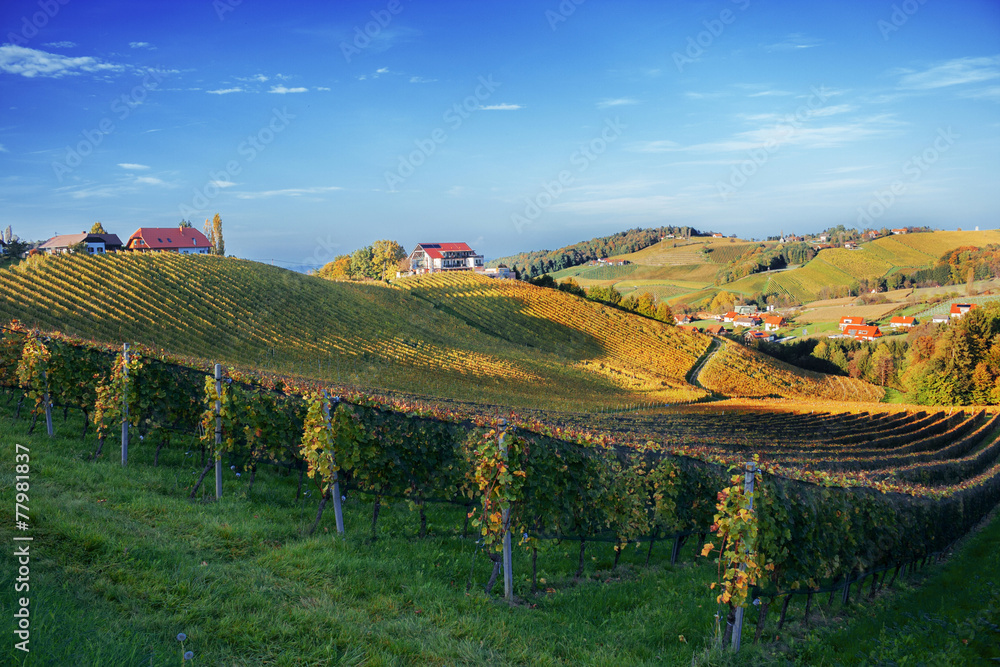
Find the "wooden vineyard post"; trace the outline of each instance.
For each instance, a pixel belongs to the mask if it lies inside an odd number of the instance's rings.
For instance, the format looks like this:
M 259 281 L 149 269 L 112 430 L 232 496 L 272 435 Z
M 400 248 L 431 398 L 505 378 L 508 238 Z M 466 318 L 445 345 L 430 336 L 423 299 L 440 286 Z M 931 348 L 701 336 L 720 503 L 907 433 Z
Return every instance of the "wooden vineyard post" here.
M 510 527 L 510 513 L 511 509 L 509 503 L 505 503 L 502 509 L 502 518 L 504 529 L 502 549 L 504 588 L 505 598 L 509 604 L 513 604 L 512 557 Z M 506 421 L 501 418 L 499 441 L 503 458 L 506 463 L 508 456 L 508 446 L 506 442 Z
M 333 495 L 336 526 L 338 534 L 344 535 L 345 531 L 344 527 L 342 509 L 342 498 L 339 485 L 339 476 L 337 471 L 334 471 L 332 489 Z M 329 398 L 327 392 L 324 390 L 324 410 L 327 429 L 332 429 Z M 332 462 L 336 465 L 335 452 L 330 452 Z
M 736 609 L 736 613 L 731 642 L 733 652 L 740 651 L 742 630 L 745 606 L 741 606 Z M 755 470 L 755 464 L 752 462 L 747 462 L 746 467 L 745 480 L 745 491 L 749 500 L 749 511 L 753 513 L 753 498 Z M 745 570 L 745 565 L 741 565 L 741 570 Z
M 122 409 L 121 452 L 122 465 L 126 467 L 128 456 L 129 427 L 128 402 L 128 353 L 129 347 L 128 343 L 123 343 L 123 376 L 125 381 L 122 399 L 123 404 Z
M 50 394 L 47 376 L 47 372 L 43 370 L 42 375 L 46 389 L 44 397 L 45 416 L 46 420 L 47 433 L 50 438 L 54 436 L 53 424 L 52 419 Z
M 221 499 L 222 495 L 222 463 L 221 456 L 222 432 L 221 404 L 222 390 L 222 377 L 221 364 L 215 364 L 214 371 L 215 385 L 217 398 L 215 402 L 216 425 L 215 430 L 215 484 L 216 500 Z

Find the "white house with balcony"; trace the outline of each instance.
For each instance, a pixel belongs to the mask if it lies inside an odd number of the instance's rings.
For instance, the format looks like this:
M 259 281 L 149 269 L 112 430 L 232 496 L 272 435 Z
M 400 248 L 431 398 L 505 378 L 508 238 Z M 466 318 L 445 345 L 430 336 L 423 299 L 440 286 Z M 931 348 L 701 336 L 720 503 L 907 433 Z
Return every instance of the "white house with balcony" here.
M 478 254 L 465 243 L 419 243 L 409 256 L 410 270 L 413 274 L 421 274 L 454 271 L 467 271 L 484 272 L 484 259 L 483 255 Z

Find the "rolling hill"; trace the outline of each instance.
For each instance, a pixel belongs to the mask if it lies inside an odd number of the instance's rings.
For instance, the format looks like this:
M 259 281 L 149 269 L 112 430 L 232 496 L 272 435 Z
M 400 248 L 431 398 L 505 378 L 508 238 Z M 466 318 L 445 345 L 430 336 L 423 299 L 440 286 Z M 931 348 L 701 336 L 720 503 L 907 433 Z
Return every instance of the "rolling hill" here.
M 944 253 L 962 246 L 983 246 L 1000 242 L 1000 230 L 980 231 L 947 231 L 916 233 L 881 238 L 860 245 L 857 249 L 831 248 L 822 250 L 808 263 L 787 269 L 754 274 L 731 282 L 716 284 L 721 270 L 749 250 L 760 246 L 775 247 L 776 242 L 754 243 L 736 239 L 699 238 L 666 240 L 633 253 L 616 256 L 610 259 L 629 261 L 628 265 L 603 267 L 579 266 L 566 269 L 551 274 L 558 280 L 573 278 L 582 286 L 613 286 L 623 293 L 647 291 L 673 305 L 680 303 L 697 304 L 707 301 L 721 290 L 749 297 L 758 294 L 786 294 L 803 303 L 815 301 L 824 287 L 850 286 L 858 280 L 886 277 L 896 272 L 932 267 Z
M 333 282 L 250 261 L 216 257 L 123 253 L 104 256 L 40 256 L 0 273 L 0 318 L 111 343 L 136 342 L 177 355 L 244 368 L 286 373 L 369 388 L 502 405 L 585 411 L 637 403 L 690 402 L 707 396 L 706 390 L 687 382 L 687 375 L 709 347 L 709 338 L 550 289 L 463 273 L 406 279 L 396 286 Z M 780 395 L 842 397 L 823 390 L 823 382 L 806 376 L 798 384 L 784 383 Z M 854 397 L 870 398 L 865 390 Z

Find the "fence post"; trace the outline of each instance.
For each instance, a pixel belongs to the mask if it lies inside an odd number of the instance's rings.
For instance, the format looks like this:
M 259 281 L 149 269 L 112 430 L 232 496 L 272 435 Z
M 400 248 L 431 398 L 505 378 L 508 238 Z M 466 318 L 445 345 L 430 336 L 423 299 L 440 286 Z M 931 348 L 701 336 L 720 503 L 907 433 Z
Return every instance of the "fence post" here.
M 334 508 L 337 532 L 342 536 L 345 532 L 342 511 L 342 499 L 339 484 L 339 476 L 337 471 L 333 472 L 333 484 Z M 327 429 L 332 429 L 329 398 L 327 392 L 324 390 L 324 409 Z M 331 461 L 336 465 L 335 453 L 330 451 Z
M 42 375 L 46 389 L 44 397 L 45 414 L 47 431 L 48 435 L 50 438 L 54 436 L 51 408 L 51 404 L 48 380 L 47 377 L 47 371 L 42 371 Z
M 736 609 L 736 615 L 733 630 L 731 644 L 733 653 L 739 651 L 741 644 L 741 638 L 744 613 L 744 606 L 741 606 Z M 754 488 L 755 466 L 753 462 L 746 462 L 745 485 L 745 491 L 749 499 L 749 511 L 753 513 L 753 494 Z M 745 570 L 745 565 L 741 565 L 741 570 Z
M 502 510 L 502 519 L 504 527 L 504 532 L 502 548 L 504 587 L 505 598 L 509 604 L 513 604 L 512 575 L 510 521 L 510 505 L 506 502 Z M 503 458 L 506 463 L 508 456 L 508 446 L 506 440 L 506 432 L 507 424 L 505 420 L 501 418 L 499 441 Z
M 215 432 L 215 472 L 216 500 L 221 499 L 222 495 L 222 463 L 220 450 L 222 442 L 222 420 L 221 416 L 222 378 L 221 364 L 216 363 L 214 369 L 215 386 L 217 398 L 215 402 L 216 423 Z
M 128 395 L 129 391 L 128 376 L 129 347 L 128 343 L 123 343 L 123 376 L 125 380 L 123 397 L 122 416 L 123 414 L 121 436 L 121 458 L 123 466 L 127 465 L 129 433 Z

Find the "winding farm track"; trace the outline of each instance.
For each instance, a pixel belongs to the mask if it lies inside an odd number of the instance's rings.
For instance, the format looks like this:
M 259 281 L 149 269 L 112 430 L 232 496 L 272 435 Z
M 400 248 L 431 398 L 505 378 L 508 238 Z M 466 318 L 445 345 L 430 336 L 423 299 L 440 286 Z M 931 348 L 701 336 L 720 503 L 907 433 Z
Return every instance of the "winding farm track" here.
M 722 345 L 721 341 L 713 337 L 708 348 L 689 373 L 689 382 L 698 387 L 715 394 L 716 392 L 708 389 L 701 384 L 699 380 L 700 375 L 708 361 L 721 349 Z

